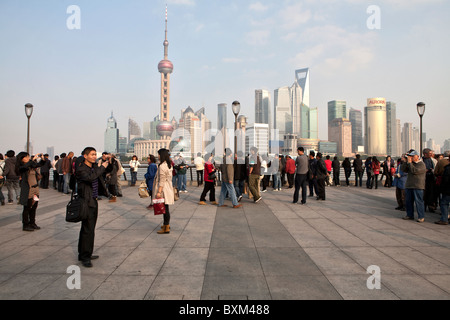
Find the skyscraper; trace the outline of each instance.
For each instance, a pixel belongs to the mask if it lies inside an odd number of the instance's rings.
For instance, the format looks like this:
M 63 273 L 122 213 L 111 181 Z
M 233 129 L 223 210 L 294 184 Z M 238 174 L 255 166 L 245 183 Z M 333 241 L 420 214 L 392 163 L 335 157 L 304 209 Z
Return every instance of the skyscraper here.
M 407 152 L 412 149 L 414 149 L 413 134 L 413 124 L 411 123 L 406 122 L 403 127 L 402 134 L 402 153 Z
M 271 102 L 270 94 L 268 90 L 259 89 L 255 91 L 255 123 L 269 124 L 269 130 L 273 129 L 272 128 Z
M 292 119 L 290 101 L 290 91 L 289 87 L 283 87 L 275 90 L 274 93 L 274 128 L 278 130 L 280 137 L 287 133 L 292 133 Z
M 396 103 L 388 101 L 386 104 L 386 108 L 387 130 L 387 154 L 393 156 L 397 156 L 397 142 L 398 138 L 397 135 L 396 108 Z
M 332 121 L 329 126 L 329 134 L 334 138 L 334 142 L 337 142 L 337 152 L 339 156 L 350 157 L 354 155 L 352 151 L 352 125 L 350 120 L 343 118 L 339 118 Z
M 117 127 L 117 122 L 113 116 L 113 112 L 111 112 L 111 116 L 108 118 L 107 122 L 107 126 L 104 137 L 104 151 L 111 153 L 118 153 L 119 151 L 119 130 Z
M 365 107 L 365 146 L 366 154 L 378 156 L 387 156 L 387 135 L 386 104 L 386 99 L 382 98 L 374 98 L 372 99 L 368 99 L 367 107 Z
M 217 128 L 218 132 L 221 132 L 222 140 L 222 145 L 217 146 L 223 149 L 228 146 L 227 145 L 226 140 L 227 142 L 227 104 L 225 103 L 221 103 L 223 104 L 218 104 L 218 115 Z
M 347 110 L 346 101 L 333 100 L 333 101 L 328 102 L 328 140 L 331 141 L 335 141 L 335 137 L 333 137 L 330 133 L 330 126 L 332 121 L 336 119 L 343 118 L 347 118 Z
M 296 70 L 295 75 L 296 81 L 302 89 L 302 93 L 301 100 L 304 105 L 308 107 L 310 107 L 310 72 L 309 68 L 302 68 L 304 69 L 300 69 Z
M 358 153 L 358 147 L 363 146 L 363 131 L 362 118 L 362 114 L 361 110 L 358 110 L 351 108 L 349 114 L 349 119 L 352 125 L 352 152 Z

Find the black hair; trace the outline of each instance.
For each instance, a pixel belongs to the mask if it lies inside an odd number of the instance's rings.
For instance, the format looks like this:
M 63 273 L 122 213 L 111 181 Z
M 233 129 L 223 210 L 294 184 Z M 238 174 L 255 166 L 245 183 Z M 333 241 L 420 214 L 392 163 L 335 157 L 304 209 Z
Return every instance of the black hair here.
M 15 152 L 12 150 L 10 150 L 6 152 L 6 156 L 9 158 L 14 157 L 15 156 Z
M 169 150 L 165 149 L 161 149 L 157 151 L 160 157 L 160 162 L 159 166 L 165 162 L 167 163 L 169 169 L 172 168 L 172 163 L 170 157 Z
M 152 163 L 156 163 L 156 159 L 154 155 L 150 154 L 149 156 L 150 160 Z
M 97 152 L 96 151 L 96 149 L 92 147 L 87 147 L 83 150 L 82 155 L 89 155 L 89 153 L 91 153 L 93 151 Z
M 22 160 L 30 154 L 26 152 L 21 152 L 17 155 L 16 159 L 15 170 L 16 175 L 20 176 L 20 172 L 19 169 L 22 164 Z

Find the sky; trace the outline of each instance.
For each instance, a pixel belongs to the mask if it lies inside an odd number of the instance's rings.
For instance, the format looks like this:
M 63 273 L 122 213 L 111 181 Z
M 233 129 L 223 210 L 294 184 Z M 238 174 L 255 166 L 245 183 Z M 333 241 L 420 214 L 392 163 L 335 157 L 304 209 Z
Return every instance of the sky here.
M 168 6 L 169 59 L 175 64 L 171 80 L 171 104 L 170 117 L 180 118 L 181 110 L 190 105 L 195 111 L 205 106 L 207 116 L 215 125 L 217 121 L 217 104 L 227 103 L 229 107 L 229 127 L 233 127 L 232 102 L 238 99 L 250 123 L 254 122 L 255 89 L 268 89 L 272 94 L 276 88 L 293 85 L 296 69 L 310 68 L 311 106 L 319 109 L 319 139 L 327 140 L 327 101 L 346 100 L 348 108 L 363 110 L 368 98 L 381 97 L 397 103 L 397 118 L 403 122 L 411 122 L 418 127 L 417 102 L 424 101 L 427 107 L 423 125 L 425 134 L 441 145 L 450 135 L 445 128 L 450 117 L 447 95 L 450 79 L 450 35 L 450 0 L 260 0 L 90 0 L 0 0 L 0 154 L 12 149 L 17 152 L 25 150 L 27 127 L 24 105 L 29 102 L 35 106 L 31 121 L 31 138 L 35 153 L 44 152 L 53 145 L 57 154 L 70 151 L 78 153 L 86 146 L 94 146 L 99 151 L 103 150 L 107 119 L 113 111 L 122 137 L 127 135 L 128 118 L 132 118 L 141 126 L 159 114 L 160 80 L 157 65 L 163 58 L 165 7 Z M 73 23 L 73 11 L 67 11 L 72 4 L 80 9 L 79 29 L 68 29 L 68 20 Z M 372 10 L 373 6 L 379 9 L 379 13 Z

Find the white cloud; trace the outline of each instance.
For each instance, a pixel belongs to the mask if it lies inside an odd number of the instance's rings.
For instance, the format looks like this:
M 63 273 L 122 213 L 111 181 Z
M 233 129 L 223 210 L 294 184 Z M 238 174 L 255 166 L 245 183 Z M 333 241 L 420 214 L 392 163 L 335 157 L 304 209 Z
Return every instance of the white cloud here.
M 194 0 L 167 0 L 167 3 L 170 4 L 181 5 L 185 5 L 194 6 L 196 4 Z
M 320 70 L 324 74 L 335 74 L 339 71 L 351 72 L 355 72 L 367 67 L 373 62 L 375 55 L 373 43 L 376 43 L 377 34 L 369 32 L 363 33 L 350 32 L 342 28 L 330 24 L 325 26 L 315 27 L 306 29 L 299 37 L 303 46 L 307 48 L 295 56 L 291 61 L 295 66 L 310 66 Z
M 223 57 L 222 62 L 227 63 L 239 63 L 243 61 L 242 59 L 238 58 L 224 58 Z
M 268 10 L 269 6 L 265 5 L 260 2 L 257 2 L 250 4 L 249 9 L 253 11 L 260 12 L 266 12 Z
M 253 45 L 260 46 L 268 44 L 271 32 L 268 30 L 254 30 L 247 33 L 245 39 L 246 37 L 246 40 L 249 45 Z

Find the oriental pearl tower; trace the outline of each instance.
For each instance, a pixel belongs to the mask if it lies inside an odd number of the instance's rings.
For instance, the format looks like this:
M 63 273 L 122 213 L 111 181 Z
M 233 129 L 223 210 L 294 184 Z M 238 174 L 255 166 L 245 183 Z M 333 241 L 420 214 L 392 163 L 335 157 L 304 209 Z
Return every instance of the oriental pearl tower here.
M 169 44 L 167 36 L 167 21 L 168 23 L 167 14 L 167 8 L 166 6 L 165 27 L 165 39 L 163 43 L 164 47 L 164 59 L 158 65 L 158 69 L 161 74 L 161 100 L 160 104 L 161 108 L 160 113 L 160 123 L 157 127 L 157 133 L 161 136 L 162 140 L 169 140 L 174 130 L 173 126 L 169 120 L 170 110 L 170 77 L 173 71 L 173 66 L 172 62 L 168 58 L 168 48 Z

